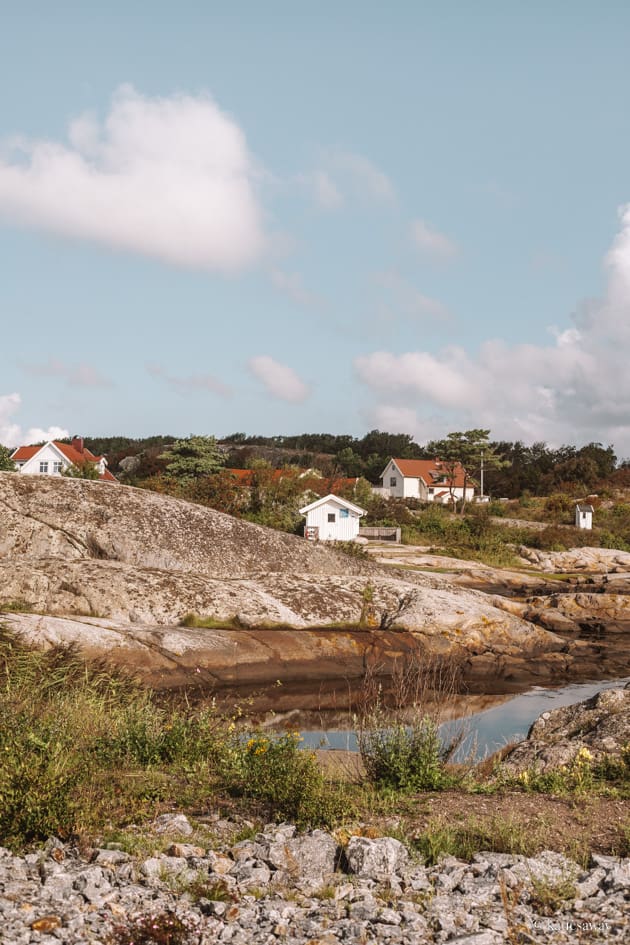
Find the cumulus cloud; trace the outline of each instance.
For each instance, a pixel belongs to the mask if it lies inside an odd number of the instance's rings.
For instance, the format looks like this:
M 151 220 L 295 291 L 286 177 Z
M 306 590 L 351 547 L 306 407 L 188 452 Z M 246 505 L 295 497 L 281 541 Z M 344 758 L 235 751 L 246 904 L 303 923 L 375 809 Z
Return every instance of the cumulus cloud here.
M 16 392 L 0 396 L 0 444 L 9 447 L 13 447 L 55 439 L 65 438 L 69 435 L 69 431 L 59 426 L 50 426 L 46 428 L 34 427 L 24 430 L 14 419 L 14 415 L 18 412 L 21 405 L 21 396 Z
M 180 395 L 184 395 L 194 392 L 205 392 L 217 394 L 223 397 L 229 397 L 232 393 L 231 388 L 213 375 L 205 374 L 197 374 L 181 377 L 170 374 L 163 366 L 156 364 L 148 364 L 146 369 L 150 376 L 164 383 L 171 389 Z
M 411 235 L 414 244 L 422 253 L 443 259 L 449 259 L 453 257 L 457 254 L 457 245 L 447 236 L 443 233 L 432 227 L 425 220 L 417 219 L 411 223 Z
M 254 190 L 256 171 L 241 128 L 207 96 L 176 95 L 151 99 L 125 84 L 115 93 L 109 113 L 101 124 L 93 115 L 84 115 L 70 123 L 68 142 L 15 140 L 6 147 L 7 156 L 0 160 L 0 215 L 20 225 L 46 230 L 63 236 L 94 241 L 119 249 L 144 254 L 172 264 L 202 269 L 232 271 L 253 263 L 262 253 L 265 245 L 260 208 Z
M 260 381 L 271 395 L 278 399 L 293 403 L 303 402 L 308 396 L 310 392 L 308 387 L 291 367 L 285 365 L 266 355 L 261 355 L 251 358 L 248 362 L 248 367 L 251 373 Z
M 627 368 L 630 357 L 630 206 L 621 209 L 621 228 L 605 261 L 608 277 L 607 293 L 601 301 L 580 307 L 569 327 L 554 331 L 552 340 L 547 345 L 509 344 L 500 340 L 486 340 L 474 355 L 455 345 L 434 353 L 420 350 L 398 354 L 381 350 L 355 359 L 355 370 L 361 381 L 392 406 L 402 406 L 417 411 L 421 418 L 437 411 L 451 429 L 469 426 L 489 427 L 495 437 L 520 438 L 528 441 L 545 439 L 552 443 L 598 441 L 613 443 L 622 455 L 630 454 L 630 373 Z
M 50 358 L 45 364 L 39 364 L 23 365 L 23 370 L 31 376 L 58 378 L 65 381 L 69 387 L 99 388 L 113 387 L 113 382 L 88 363 L 69 364 L 54 358 Z

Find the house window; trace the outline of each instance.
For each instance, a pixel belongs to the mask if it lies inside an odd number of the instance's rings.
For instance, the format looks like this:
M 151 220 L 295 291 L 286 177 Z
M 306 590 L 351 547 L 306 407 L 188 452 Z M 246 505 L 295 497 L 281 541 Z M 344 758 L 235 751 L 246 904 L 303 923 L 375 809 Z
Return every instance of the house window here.
M 63 467 L 61 462 L 57 461 L 53 463 L 53 474 L 61 474 L 62 470 Z
M 339 514 L 340 519 L 345 519 L 349 518 L 349 510 L 347 509 L 340 509 Z
M 48 473 L 49 463 L 46 461 L 40 461 L 39 466 L 39 470 L 40 474 L 46 474 Z
M 429 495 L 433 495 L 435 490 L 434 489 L 433 487 L 429 487 L 428 489 L 428 493 Z
M 397 478 L 395 477 L 390 477 L 390 487 L 395 487 L 397 484 Z
M 327 518 L 328 523 L 333 523 L 337 520 L 336 519 L 335 513 L 328 513 Z

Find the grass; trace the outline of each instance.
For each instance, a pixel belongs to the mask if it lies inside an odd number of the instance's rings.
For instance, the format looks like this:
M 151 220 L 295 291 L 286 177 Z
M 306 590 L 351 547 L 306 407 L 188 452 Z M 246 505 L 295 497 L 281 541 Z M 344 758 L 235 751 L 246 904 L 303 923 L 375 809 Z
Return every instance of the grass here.
M 413 840 L 413 848 L 423 859 L 426 865 L 435 865 L 441 856 L 448 855 L 470 862 L 475 854 L 481 852 L 489 852 L 519 854 L 531 856 L 545 848 L 545 836 L 544 825 L 524 824 L 522 821 L 496 817 L 488 821 L 471 818 L 459 823 L 450 823 L 441 819 L 434 820 L 429 823 L 426 830 Z
M 21 599 L 14 599 L 16 600 L 11 600 L 0 602 L 0 613 L 31 613 L 33 609 L 32 605 Z

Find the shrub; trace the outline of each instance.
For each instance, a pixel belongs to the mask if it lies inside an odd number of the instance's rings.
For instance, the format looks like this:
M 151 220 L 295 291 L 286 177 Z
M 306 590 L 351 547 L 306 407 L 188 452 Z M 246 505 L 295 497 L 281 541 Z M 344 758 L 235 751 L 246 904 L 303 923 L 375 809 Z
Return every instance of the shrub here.
M 365 720 L 358 737 L 359 748 L 368 780 L 380 788 L 404 792 L 442 789 L 450 780 L 445 773 L 443 751 L 435 722 L 427 717 L 420 718 L 407 725 L 400 721 L 390 722 L 386 716 L 377 714 Z
M 271 735 L 256 733 L 246 741 L 238 740 L 236 753 L 232 760 L 232 770 L 228 775 L 228 785 L 233 793 L 261 800 L 274 815 L 292 820 L 300 826 L 332 825 L 344 814 L 343 798 L 326 781 L 312 752 L 300 749 L 299 745 L 301 740 L 298 732 L 281 735 Z

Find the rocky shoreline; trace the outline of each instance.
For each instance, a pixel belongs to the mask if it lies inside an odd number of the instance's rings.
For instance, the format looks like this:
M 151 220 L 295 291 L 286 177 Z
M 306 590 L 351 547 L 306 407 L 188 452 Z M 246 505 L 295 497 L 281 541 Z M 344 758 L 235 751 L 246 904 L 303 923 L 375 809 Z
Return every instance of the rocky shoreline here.
M 189 933 L 178 941 L 199 945 L 221 942 L 237 945 L 338 945 L 364 945 L 369 942 L 499 945 L 505 941 L 526 943 L 627 942 L 630 907 L 630 859 L 595 854 L 587 869 L 560 854 L 546 851 L 530 858 L 513 854 L 477 853 L 469 863 L 447 856 L 431 867 L 414 860 L 401 842 L 392 837 L 349 836 L 341 839 L 319 829 L 300 835 L 292 825 L 270 825 L 240 843 L 218 838 L 232 836 L 244 827 L 214 815 L 193 826 L 184 815 L 168 814 L 160 816 L 144 835 L 145 845 L 167 848 L 131 856 L 116 844 L 81 851 L 52 838 L 41 849 L 19 856 L 0 848 L 0 940 L 7 945 L 84 945 L 130 941 L 129 932 L 145 922 L 175 921 Z

